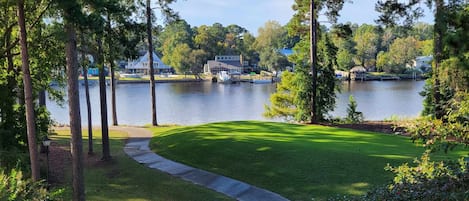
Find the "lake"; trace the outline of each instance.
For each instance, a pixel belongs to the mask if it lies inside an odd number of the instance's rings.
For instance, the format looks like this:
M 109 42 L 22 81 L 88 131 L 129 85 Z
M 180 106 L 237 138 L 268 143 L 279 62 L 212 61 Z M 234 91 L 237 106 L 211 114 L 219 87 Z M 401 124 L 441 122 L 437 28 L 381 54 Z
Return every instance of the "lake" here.
M 269 95 L 276 91 L 275 84 L 253 84 L 249 83 L 227 84 L 222 84 L 207 82 L 197 82 L 193 83 L 156 83 L 156 94 L 157 116 L 159 124 L 173 124 L 190 125 L 222 121 L 247 120 L 270 120 L 263 117 L 264 105 L 269 103 Z M 370 120 L 381 120 L 396 115 L 402 117 L 417 117 L 423 108 L 422 103 L 423 99 L 418 93 L 423 90 L 424 81 L 370 81 L 366 82 L 353 82 L 349 85 L 344 81 L 341 93 L 337 93 L 337 107 L 331 115 L 345 117 L 347 105 L 349 101 L 349 95 L 353 95 L 358 104 L 358 110 L 364 113 L 365 119 Z M 116 86 L 116 93 L 118 124 L 123 125 L 143 125 L 151 123 L 150 87 L 148 83 L 140 84 L 120 84 Z M 63 124 L 69 124 L 67 103 L 62 107 L 49 99 L 46 104 L 54 121 Z M 100 125 L 100 118 L 99 88 L 97 84 L 90 87 L 90 91 L 93 125 Z M 86 107 L 84 87 L 80 85 L 80 97 L 82 124 L 87 125 Z M 110 123 L 111 121 L 110 88 L 107 86 L 108 113 Z

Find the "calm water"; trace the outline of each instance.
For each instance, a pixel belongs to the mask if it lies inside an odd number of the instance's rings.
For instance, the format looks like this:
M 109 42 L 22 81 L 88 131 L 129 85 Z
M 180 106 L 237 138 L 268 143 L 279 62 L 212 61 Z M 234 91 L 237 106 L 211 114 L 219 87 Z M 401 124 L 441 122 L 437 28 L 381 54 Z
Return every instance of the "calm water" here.
M 243 120 L 268 120 L 263 117 L 264 105 L 269 103 L 269 95 L 275 91 L 275 84 L 252 84 L 248 83 L 234 84 L 220 84 L 208 82 L 200 83 L 161 83 L 156 84 L 157 104 L 157 115 L 159 124 L 181 124 L 186 125 L 220 121 Z M 337 108 L 331 115 L 338 116 L 345 116 L 349 95 L 353 95 L 358 103 L 358 110 L 364 113 L 366 119 L 373 120 L 383 119 L 395 115 L 409 117 L 417 116 L 422 109 L 422 98 L 417 93 L 423 89 L 424 81 L 391 81 L 385 82 L 352 82 L 350 86 L 344 83 L 342 93 L 338 93 Z M 121 84 L 116 86 L 117 102 L 117 112 L 119 124 L 136 125 L 142 125 L 151 123 L 151 110 L 149 84 Z M 58 106 L 55 102 L 48 100 L 47 105 L 55 121 L 65 124 L 69 123 L 67 104 L 63 107 Z M 93 125 L 100 125 L 99 94 L 99 85 L 90 86 L 90 92 L 93 115 Z M 87 125 L 86 107 L 84 87 L 80 87 L 80 94 L 82 121 L 83 125 Z M 108 102 L 110 102 L 110 91 L 109 86 L 107 90 Z M 109 119 L 111 123 L 110 103 L 108 103 L 109 108 L 108 113 Z

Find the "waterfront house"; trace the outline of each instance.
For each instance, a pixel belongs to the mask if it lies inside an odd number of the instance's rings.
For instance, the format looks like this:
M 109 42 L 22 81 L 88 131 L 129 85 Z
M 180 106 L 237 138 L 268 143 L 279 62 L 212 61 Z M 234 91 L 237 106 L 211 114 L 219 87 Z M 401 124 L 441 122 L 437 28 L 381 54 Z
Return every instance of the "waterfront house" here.
M 129 59 L 127 66 L 125 66 L 125 71 L 126 73 L 135 74 L 139 74 L 148 75 L 150 66 L 149 63 L 149 56 L 148 52 L 143 56 L 134 61 L 130 61 Z M 172 73 L 173 72 L 173 68 L 169 66 L 164 64 L 158 56 L 154 53 L 153 54 L 153 62 L 154 74 Z
M 350 69 L 350 79 L 353 80 L 362 80 L 366 79 L 366 75 L 367 69 L 365 67 L 361 66 L 356 66 Z
M 247 61 L 243 61 L 243 59 L 242 55 L 217 55 L 214 60 L 209 60 L 204 66 L 204 73 L 207 74 L 213 74 L 213 75 L 217 74 L 222 71 L 225 71 L 231 74 L 235 74 L 245 72 L 248 68 L 248 63 Z
M 416 69 L 420 70 L 422 72 L 426 72 L 430 71 L 431 67 L 431 64 L 433 60 L 433 56 L 418 56 L 420 57 L 416 57 L 415 61 L 414 59 L 414 63 L 413 67 Z

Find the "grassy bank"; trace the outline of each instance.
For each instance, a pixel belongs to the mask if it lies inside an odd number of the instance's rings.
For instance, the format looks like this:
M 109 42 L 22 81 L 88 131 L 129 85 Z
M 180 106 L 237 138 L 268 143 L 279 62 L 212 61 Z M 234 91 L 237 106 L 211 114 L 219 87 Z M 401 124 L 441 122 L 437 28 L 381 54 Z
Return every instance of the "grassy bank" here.
M 100 129 L 93 132 L 95 137 L 94 144 L 95 156 L 85 156 L 85 181 L 86 199 L 96 201 L 119 200 L 148 201 L 163 200 L 161 201 L 174 200 L 230 200 L 222 195 L 176 178 L 141 165 L 128 157 L 123 151 L 124 142 L 127 137 L 126 133 L 114 131 L 110 131 L 111 153 L 113 160 L 109 162 L 103 162 L 99 161 L 101 149 Z M 65 188 L 64 196 L 63 200 L 71 200 L 71 166 L 70 161 L 65 158 L 57 162 L 65 163 L 64 168 L 65 174 L 61 182 L 57 188 Z M 69 143 L 70 135 L 68 130 L 57 130 L 58 135 L 52 136 L 55 146 L 68 149 Z M 87 146 L 87 141 L 84 141 L 84 152 L 88 150 Z M 83 130 L 83 136 L 87 136 L 87 132 Z M 51 161 L 53 156 L 51 152 Z
M 172 130 L 153 128 L 155 135 L 151 143 L 152 149 L 166 157 L 193 166 L 241 180 L 276 192 L 292 200 L 310 200 L 315 197 L 321 199 L 339 194 L 356 195 L 363 194 L 372 187 L 386 183 L 392 179 L 392 175 L 384 170 L 385 164 L 397 165 L 407 162 L 411 162 L 415 158 L 420 156 L 424 149 L 420 146 L 412 143 L 409 138 L 362 131 L 321 126 L 302 125 L 248 121 L 240 122 L 227 122 L 185 127 L 176 127 Z M 466 154 L 468 149 L 451 152 L 449 156 L 442 153 L 434 156 L 435 159 L 453 158 Z

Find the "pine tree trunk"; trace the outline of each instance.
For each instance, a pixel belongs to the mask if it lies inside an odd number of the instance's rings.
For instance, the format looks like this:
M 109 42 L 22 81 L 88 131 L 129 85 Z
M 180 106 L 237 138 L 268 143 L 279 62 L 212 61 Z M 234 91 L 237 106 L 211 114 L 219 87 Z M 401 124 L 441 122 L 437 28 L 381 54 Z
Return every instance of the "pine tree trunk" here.
M 25 21 L 24 4 L 24 0 L 17 0 L 18 10 L 18 21 L 20 32 L 20 37 L 21 55 L 23 76 L 25 103 L 26 115 L 27 131 L 28 145 L 30 158 L 31 168 L 32 177 L 33 181 L 38 181 L 40 177 L 39 167 L 39 163 L 37 145 L 35 123 L 34 107 L 32 87 L 32 81 L 30 73 L 29 64 L 29 58 L 27 44 L 27 39 Z
M 317 49 L 317 30 L 315 16 L 315 5 L 314 1 L 311 1 L 310 6 L 310 52 L 311 64 L 312 83 L 311 104 L 311 123 L 316 123 L 318 119 L 317 108 L 316 98 L 317 94 L 317 71 L 316 67 Z
M 99 77 L 100 99 L 101 122 L 102 136 L 102 155 L 103 153 L 101 160 L 106 161 L 111 160 L 109 140 L 108 126 L 107 105 L 106 88 L 106 84 L 104 68 L 103 52 L 101 35 L 99 33 L 98 36 L 98 40 L 97 38 L 98 48 L 98 55 Z
M 86 60 L 85 54 L 86 53 L 82 52 L 81 57 L 81 59 L 83 74 L 85 89 L 85 96 L 87 108 L 87 112 L 88 132 L 88 154 L 90 155 L 94 154 L 93 145 L 93 139 L 92 118 L 92 112 L 90 100 L 89 87 L 88 72 L 88 68 L 86 65 L 85 58 Z M 81 45 L 83 46 L 84 40 L 84 33 L 85 32 L 81 31 L 81 38 L 80 36 L 81 41 Z
M 436 4 L 435 20 L 434 33 L 434 41 L 435 63 L 434 68 L 432 74 L 434 81 L 433 90 L 433 94 L 432 94 L 435 106 L 435 114 L 434 114 L 437 119 L 442 119 L 445 113 L 442 107 L 441 98 L 440 88 L 439 71 L 439 67 L 442 59 L 443 49 L 443 42 L 444 26 L 446 26 L 444 20 L 444 0 L 436 0 L 435 4 Z
M 107 16 L 107 29 L 108 33 L 107 37 L 108 45 L 108 52 L 109 60 L 108 62 L 110 66 L 110 75 L 111 79 L 110 83 L 111 87 L 111 101 L 112 115 L 113 125 L 116 126 L 118 125 L 117 115 L 116 102 L 116 87 L 115 72 L 114 59 L 113 54 L 111 49 L 112 47 L 111 22 L 109 14 Z
M 71 22 L 65 21 L 65 28 L 67 37 L 66 50 L 66 61 L 68 81 L 68 95 L 70 123 L 71 137 L 72 172 L 73 200 L 76 201 L 85 201 L 84 173 L 82 136 L 81 127 L 81 121 L 78 82 L 78 66 L 77 43 L 75 27 Z M 71 14 L 65 11 L 65 15 Z M 65 16 L 69 18 L 71 16 Z
M 147 26 L 148 47 L 150 49 L 148 50 L 149 56 L 149 65 L 150 83 L 151 97 L 152 117 L 152 125 L 154 126 L 158 126 L 157 120 L 156 105 L 156 93 L 154 76 L 153 55 L 153 49 L 152 34 L 151 29 L 152 31 L 151 13 L 151 9 L 150 5 L 151 1 L 147 0 L 146 3 Z

